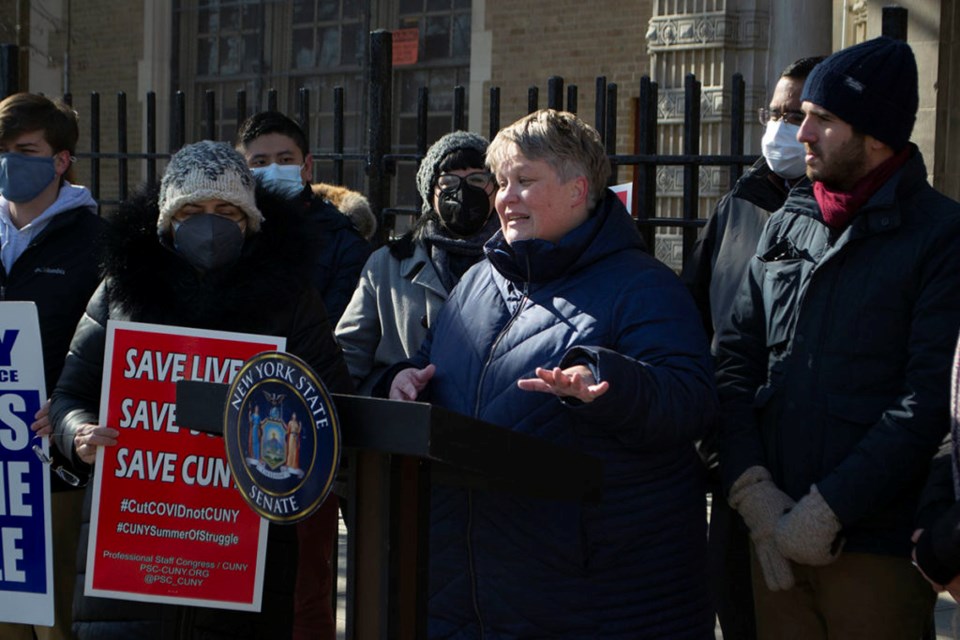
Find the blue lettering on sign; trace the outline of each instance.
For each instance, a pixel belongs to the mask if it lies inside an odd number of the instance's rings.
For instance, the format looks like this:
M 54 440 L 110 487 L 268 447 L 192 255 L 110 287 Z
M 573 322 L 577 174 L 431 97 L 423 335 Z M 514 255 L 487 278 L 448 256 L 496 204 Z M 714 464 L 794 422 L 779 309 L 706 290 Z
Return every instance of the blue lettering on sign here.
M 0 390 L 0 591 L 43 593 L 47 591 L 46 577 L 45 532 L 43 493 L 43 475 L 49 471 L 32 450 L 31 443 L 40 441 L 33 439 L 29 426 L 41 405 L 40 393 L 36 390 Z M 2 337 L 5 345 L 10 330 Z
M 12 362 L 12 349 L 19 331 L 15 329 L 9 329 L 0 333 L 0 367 L 10 367 Z

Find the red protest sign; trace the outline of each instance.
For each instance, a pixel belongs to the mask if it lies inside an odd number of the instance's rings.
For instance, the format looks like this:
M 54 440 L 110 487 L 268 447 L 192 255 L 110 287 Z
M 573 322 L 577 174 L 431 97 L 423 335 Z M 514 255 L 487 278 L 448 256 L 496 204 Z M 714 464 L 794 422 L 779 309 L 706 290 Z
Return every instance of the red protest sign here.
M 119 430 L 118 445 L 98 449 L 94 480 L 94 498 L 89 541 L 85 594 L 133 600 L 248 610 L 260 610 L 266 542 L 267 523 L 246 506 L 231 477 L 222 438 L 178 428 L 176 421 L 175 388 L 179 379 L 229 383 L 246 360 L 260 352 L 284 350 L 285 340 L 281 338 L 111 321 L 108 326 L 101 405 L 101 423 Z

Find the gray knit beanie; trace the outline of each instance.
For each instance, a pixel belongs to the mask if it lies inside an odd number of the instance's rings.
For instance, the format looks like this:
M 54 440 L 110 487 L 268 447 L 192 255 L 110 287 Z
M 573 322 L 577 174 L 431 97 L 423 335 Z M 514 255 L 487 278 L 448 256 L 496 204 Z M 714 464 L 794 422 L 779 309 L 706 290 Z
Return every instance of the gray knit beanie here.
M 185 205 L 211 199 L 224 200 L 240 208 L 246 214 L 248 234 L 259 231 L 263 217 L 255 202 L 255 180 L 244 159 L 236 150 L 226 144 L 209 141 L 202 141 L 183 147 L 172 157 L 162 178 L 159 199 L 158 235 L 164 236 L 169 233 L 173 215 Z
M 428 150 L 421 163 L 417 173 L 417 188 L 423 202 L 421 211 L 425 214 L 432 211 L 433 188 L 439 173 L 439 168 L 446 156 L 452 152 L 463 149 L 476 149 L 481 155 L 485 154 L 489 143 L 484 137 L 467 131 L 456 131 L 445 135 L 435 142 Z

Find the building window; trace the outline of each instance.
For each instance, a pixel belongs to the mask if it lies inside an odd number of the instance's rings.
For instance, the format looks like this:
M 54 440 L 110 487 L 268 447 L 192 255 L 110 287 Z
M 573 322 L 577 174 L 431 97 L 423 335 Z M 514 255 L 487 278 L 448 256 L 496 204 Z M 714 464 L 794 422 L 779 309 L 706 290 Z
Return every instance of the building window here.
M 294 0 L 292 7 L 291 27 L 292 33 L 292 57 L 294 70 L 330 69 L 336 67 L 360 67 L 363 63 L 364 52 L 366 45 L 366 34 L 357 1 L 349 0 Z
M 469 81 L 471 15 L 471 0 L 399 0 L 399 29 L 417 28 L 419 34 L 418 51 L 418 62 L 414 65 L 398 67 L 394 83 L 394 109 L 397 114 L 395 132 L 395 146 L 401 154 L 416 152 L 417 126 L 417 101 L 420 87 L 429 87 L 427 135 L 427 146 L 452 129 L 453 117 L 453 88 L 459 85 L 467 90 Z M 404 207 L 412 207 L 417 201 L 415 178 L 416 167 L 411 164 L 400 164 L 397 171 L 395 202 Z M 469 104 L 469 95 L 465 91 L 465 104 Z
M 471 0 L 174 0 L 177 37 L 173 48 L 177 57 L 175 87 L 185 92 L 188 122 L 187 141 L 209 137 L 207 91 L 215 96 L 213 136 L 219 140 L 232 141 L 240 122 L 237 91 L 246 92 L 246 115 L 268 108 L 269 90 L 276 90 L 278 110 L 297 118 L 301 88 L 308 89 L 309 101 L 306 124 L 312 152 L 333 153 L 334 87 L 344 87 L 344 153 L 361 156 L 366 151 L 366 72 L 368 64 L 369 32 L 373 29 L 417 28 L 418 36 L 417 63 L 395 67 L 393 80 L 394 96 L 393 150 L 399 153 L 416 152 L 417 88 L 430 86 L 428 145 L 452 128 L 453 87 L 469 83 Z M 398 167 L 394 203 L 410 208 L 416 204 L 415 165 L 407 163 Z M 347 161 L 343 183 L 352 189 L 364 190 L 365 175 L 362 161 Z M 317 161 L 317 180 L 336 181 L 333 162 Z M 384 24 L 373 24 L 370 16 L 392 16 Z
M 197 58 L 197 75 L 202 76 L 233 76 L 243 73 L 251 74 L 259 72 L 259 62 L 262 55 L 259 28 L 262 22 L 262 7 L 248 2 L 218 2 L 214 0 L 198 8 L 197 37 L 199 50 Z

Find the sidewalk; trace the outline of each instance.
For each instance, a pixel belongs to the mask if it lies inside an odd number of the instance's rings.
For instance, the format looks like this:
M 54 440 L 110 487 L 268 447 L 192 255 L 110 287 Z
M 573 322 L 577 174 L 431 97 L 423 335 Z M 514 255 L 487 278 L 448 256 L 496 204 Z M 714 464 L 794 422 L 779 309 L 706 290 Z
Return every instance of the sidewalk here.
M 957 605 L 951 597 L 947 595 L 941 594 L 936 605 L 935 612 L 937 640 L 955 640 L 960 637 L 960 619 L 955 623 L 955 616 L 957 609 Z

